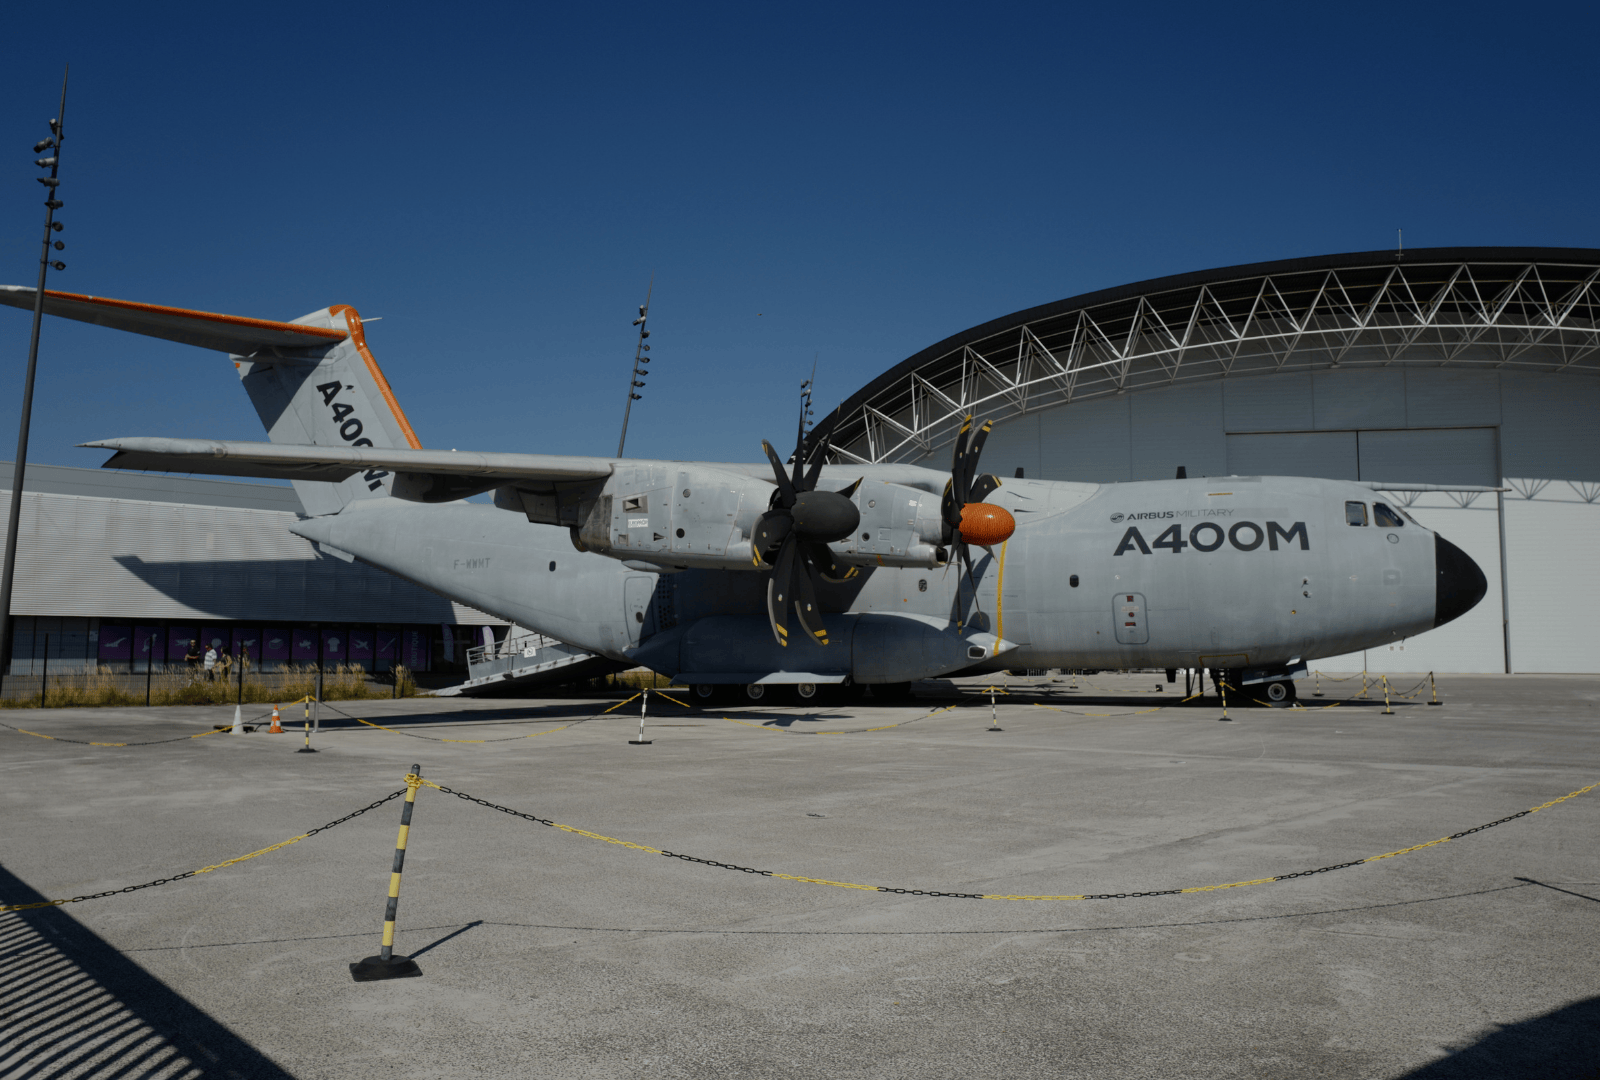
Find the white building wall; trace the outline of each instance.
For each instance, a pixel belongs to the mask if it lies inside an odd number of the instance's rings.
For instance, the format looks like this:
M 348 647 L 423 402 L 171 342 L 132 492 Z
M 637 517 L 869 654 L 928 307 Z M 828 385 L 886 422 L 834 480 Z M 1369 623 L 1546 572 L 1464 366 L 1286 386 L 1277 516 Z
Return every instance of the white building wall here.
M 312 543 L 287 531 L 297 516 L 288 512 L 32 492 L 24 492 L 12 609 L 16 615 L 167 620 L 194 619 L 287 621 L 301 619 L 347 622 L 503 624 L 501 620 L 444 598 L 365 564 L 349 564 L 320 553 Z

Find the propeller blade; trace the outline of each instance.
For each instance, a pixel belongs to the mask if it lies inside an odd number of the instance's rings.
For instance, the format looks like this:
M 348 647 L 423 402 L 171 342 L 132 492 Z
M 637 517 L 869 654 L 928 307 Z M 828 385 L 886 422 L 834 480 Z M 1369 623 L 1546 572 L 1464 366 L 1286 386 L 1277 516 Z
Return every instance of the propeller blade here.
M 792 600 L 796 550 L 799 542 L 791 535 L 786 537 L 780 549 L 775 569 L 768 581 L 767 600 L 769 619 L 777 642 L 782 646 L 788 646 L 788 612 Z
M 780 494 L 779 506 L 786 509 L 792 506 L 796 497 L 795 487 L 785 471 L 784 464 L 768 441 L 763 440 L 761 444 L 773 468 Z
M 824 647 L 829 643 L 816 593 L 813 577 L 818 571 L 808 554 L 796 560 L 793 569 L 793 603 L 800 623 L 812 641 Z
M 986 501 L 988 495 L 1002 486 L 1002 482 L 992 474 L 984 474 L 975 479 L 968 502 L 981 502 Z
M 818 451 L 805 475 L 802 484 L 798 486 L 800 491 L 811 491 L 816 489 L 818 479 L 826 460 L 826 454 Z
M 799 491 L 809 490 L 801 485 L 805 460 L 804 452 L 805 416 L 805 407 L 802 403 L 798 422 L 796 446 L 793 457 L 793 467 L 792 486 Z
M 960 484 L 967 451 L 968 436 L 972 425 L 973 417 L 969 414 L 963 421 L 954 445 L 951 473 L 953 485 L 950 495 L 958 503 L 965 503 L 965 488 Z
M 812 562 L 824 580 L 835 583 L 846 581 L 858 575 L 860 570 L 856 566 L 839 562 L 830 548 L 826 544 L 812 543 L 807 545 L 807 552 Z
M 973 608 L 975 612 L 981 610 L 979 605 L 978 594 L 973 573 L 973 563 L 970 556 L 969 546 L 964 542 L 959 542 L 958 549 L 961 561 L 963 563 L 966 580 L 971 591 Z M 958 626 L 962 624 L 959 620 Z
M 770 511 L 759 519 L 752 535 L 753 561 L 756 566 L 764 565 L 766 556 L 776 550 L 778 544 L 792 531 L 793 517 L 787 510 Z
M 962 473 L 958 485 L 960 493 L 959 499 L 962 504 L 979 500 L 972 493 L 974 480 L 981 451 L 993 426 L 992 421 L 986 420 L 980 425 L 970 441 L 962 467 Z
M 857 480 L 845 488 L 838 491 L 839 494 L 847 498 L 852 498 L 865 478 L 860 476 Z
M 956 501 L 954 495 L 954 483 L 953 479 L 946 482 L 941 502 L 941 519 L 943 523 L 941 535 L 941 546 L 948 546 L 956 539 L 960 525 L 961 507 Z

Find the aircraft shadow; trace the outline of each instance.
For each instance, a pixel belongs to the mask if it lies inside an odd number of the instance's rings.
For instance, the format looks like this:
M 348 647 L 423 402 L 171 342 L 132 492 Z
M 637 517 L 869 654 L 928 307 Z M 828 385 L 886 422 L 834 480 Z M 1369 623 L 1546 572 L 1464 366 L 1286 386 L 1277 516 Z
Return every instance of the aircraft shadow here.
M 231 559 L 180 561 L 146 561 L 132 554 L 113 557 L 122 568 L 159 593 L 218 619 L 286 622 L 303 616 L 308 593 L 316 594 L 318 606 L 338 611 L 337 621 L 412 622 L 454 622 L 454 606 L 445 598 L 372 566 L 325 557 L 313 559 Z
M 183 1076 L 235 1080 L 293 1080 L 290 1073 L 81 924 L 60 907 L 0 914 L 0 984 L 5 990 L 7 1078 L 33 1080 L 70 1075 L 116 1076 L 120 1080 L 139 1080 L 182 1072 Z M 38 902 L 47 899 L 0 865 L 0 897 L 8 903 Z
M 1549 1080 L 1559 1077 L 1587 1080 L 1600 1074 L 1600 997 L 1591 997 L 1532 1018 L 1496 1028 L 1469 1045 L 1451 1050 L 1447 1057 L 1398 1076 L 1395 1080 Z

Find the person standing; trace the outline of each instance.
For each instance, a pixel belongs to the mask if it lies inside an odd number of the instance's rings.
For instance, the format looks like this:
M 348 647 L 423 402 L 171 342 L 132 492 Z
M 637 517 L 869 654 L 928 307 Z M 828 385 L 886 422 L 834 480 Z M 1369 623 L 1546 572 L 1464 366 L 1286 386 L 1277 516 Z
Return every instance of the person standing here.
M 215 670 L 218 660 L 218 652 L 214 646 L 208 646 L 204 658 L 203 664 L 206 677 L 209 681 L 215 678 Z

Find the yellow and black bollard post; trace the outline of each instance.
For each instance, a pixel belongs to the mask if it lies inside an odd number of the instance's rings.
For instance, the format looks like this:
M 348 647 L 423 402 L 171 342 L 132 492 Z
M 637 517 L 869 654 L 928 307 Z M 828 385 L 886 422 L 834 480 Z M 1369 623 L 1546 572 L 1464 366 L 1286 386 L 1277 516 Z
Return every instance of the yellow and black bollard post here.
M 650 688 L 646 687 L 641 691 L 641 707 L 638 737 L 634 740 L 629 740 L 629 745 L 650 745 L 653 740 L 644 739 L 644 728 Z
M 1441 706 L 1442 702 L 1438 701 L 1437 688 L 1433 672 L 1429 671 L 1429 681 L 1432 691 L 1432 698 L 1427 704 L 1430 706 Z
M 304 744 L 302 748 L 296 751 L 298 753 L 314 753 L 319 752 L 310 746 L 310 738 L 311 728 L 309 722 L 305 723 Z
M 1314 697 L 1320 697 L 1324 695 L 1320 688 L 1320 671 L 1314 671 Z
M 414 764 L 411 771 L 405 778 L 407 790 L 392 868 L 381 943 L 380 953 L 348 966 L 354 981 L 374 981 L 397 978 L 421 976 L 421 972 L 415 961 L 406 956 L 393 954 L 394 935 L 401 879 L 415 797 L 422 784 L 419 765 Z
M 991 724 L 987 731 L 1002 731 L 1003 729 L 998 725 L 996 699 L 997 688 L 992 685 L 988 687 L 991 705 Z
M 1383 674 L 1382 679 L 1385 709 L 1383 711 L 1383 715 L 1395 715 L 1390 702 L 1389 685 L 1387 681 L 1387 676 Z
M 1364 699 L 1368 699 L 1368 682 L 1367 673 L 1364 668 L 1361 674 L 1362 683 L 1362 687 L 1358 696 Z
M 1227 712 L 1227 707 L 1226 694 L 1227 684 L 1223 678 L 1216 678 L 1216 682 L 1221 700 L 1222 710 L 1222 714 L 1219 718 L 1220 721 L 1232 721 Z

